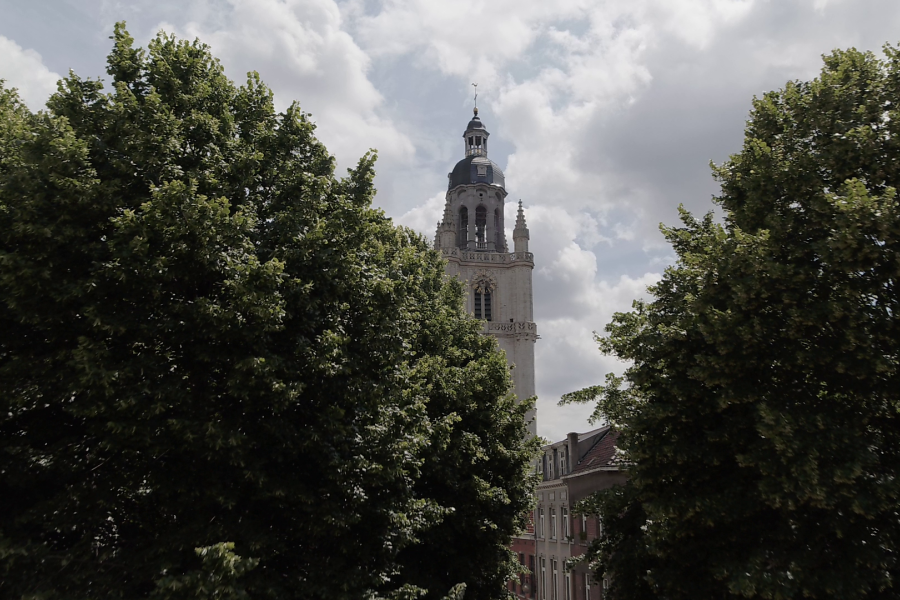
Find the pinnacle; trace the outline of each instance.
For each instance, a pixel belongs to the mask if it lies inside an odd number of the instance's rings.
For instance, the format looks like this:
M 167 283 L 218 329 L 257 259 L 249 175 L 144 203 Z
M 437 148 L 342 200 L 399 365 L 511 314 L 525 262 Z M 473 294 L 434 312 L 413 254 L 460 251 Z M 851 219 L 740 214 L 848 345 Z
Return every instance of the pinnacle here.
M 518 203 L 518 208 L 516 222 L 516 227 L 517 229 L 526 227 L 524 212 L 523 208 L 523 204 L 520 199 Z

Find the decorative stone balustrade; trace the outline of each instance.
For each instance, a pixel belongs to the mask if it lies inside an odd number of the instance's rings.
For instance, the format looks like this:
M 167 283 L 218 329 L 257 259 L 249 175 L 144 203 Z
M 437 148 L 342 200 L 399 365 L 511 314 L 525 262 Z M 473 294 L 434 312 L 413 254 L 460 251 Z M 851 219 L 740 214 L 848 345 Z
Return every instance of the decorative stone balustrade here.
M 493 263 L 533 262 L 533 253 L 529 252 L 514 252 L 508 253 L 486 252 L 475 252 L 464 250 L 455 247 L 442 249 L 442 255 L 446 258 L 451 257 L 466 261 Z

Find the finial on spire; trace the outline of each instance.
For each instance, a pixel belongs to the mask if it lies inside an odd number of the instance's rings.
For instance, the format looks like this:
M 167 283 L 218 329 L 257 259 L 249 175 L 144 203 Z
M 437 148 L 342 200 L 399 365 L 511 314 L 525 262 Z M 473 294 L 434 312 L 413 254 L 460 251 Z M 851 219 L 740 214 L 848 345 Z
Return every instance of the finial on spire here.
M 477 88 L 478 84 L 476 83 L 472 83 L 471 85 L 475 88 L 474 101 L 474 115 L 476 116 L 478 115 L 477 100 Z

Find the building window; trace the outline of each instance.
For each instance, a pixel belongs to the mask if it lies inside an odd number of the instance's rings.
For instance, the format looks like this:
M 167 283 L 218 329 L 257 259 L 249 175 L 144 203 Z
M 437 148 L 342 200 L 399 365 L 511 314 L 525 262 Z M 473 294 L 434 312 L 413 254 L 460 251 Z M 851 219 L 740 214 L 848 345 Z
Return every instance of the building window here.
M 541 566 L 541 599 L 547 599 L 546 588 L 546 559 L 542 556 L 540 560 Z
M 560 475 L 563 475 L 567 473 L 567 463 L 566 458 L 563 452 L 560 452 Z
M 572 600 L 571 593 L 571 574 L 567 572 L 565 575 L 565 591 L 564 596 L 565 600 Z
M 493 278 L 488 273 L 482 272 L 477 275 L 472 284 L 474 306 L 473 311 L 475 318 L 488 321 L 492 321 L 493 314 L 492 305 L 492 295 L 495 285 Z
M 557 523 L 556 512 L 555 508 L 551 507 L 550 510 L 551 532 L 551 539 L 557 539 Z
M 552 455 L 547 455 L 548 471 L 548 479 L 552 480 L 554 478 L 553 471 L 554 473 Z
M 581 517 L 581 532 L 584 533 L 584 537 L 586 538 L 587 532 L 587 518 L 586 514 L 582 514 Z
M 590 573 L 584 573 L 584 587 L 585 591 L 584 598 L 586 600 L 591 600 L 591 592 Z
M 541 538 L 545 538 L 545 519 L 544 508 L 540 506 L 539 511 L 539 533 Z
M 536 595 L 535 578 L 535 555 L 529 555 L 529 569 L 530 573 L 528 577 L 530 584 L 530 595 L 533 599 Z
M 476 167 L 478 176 L 483 177 L 487 176 L 487 165 L 477 165 Z
M 571 533 L 570 529 L 568 509 L 566 506 L 561 509 L 561 515 L 563 523 L 563 529 L 564 535 L 567 539 L 571 537 Z
M 558 561 L 555 559 L 551 559 L 552 573 L 551 589 L 552 595 L 553 600 L 558 600 Z
M 486 289 L 483 291 L 476 289 L 474 296 L 474 315 L 476 319 L 481 319 L 487 321 L 492 321 L 492 295 L 490 290 Z

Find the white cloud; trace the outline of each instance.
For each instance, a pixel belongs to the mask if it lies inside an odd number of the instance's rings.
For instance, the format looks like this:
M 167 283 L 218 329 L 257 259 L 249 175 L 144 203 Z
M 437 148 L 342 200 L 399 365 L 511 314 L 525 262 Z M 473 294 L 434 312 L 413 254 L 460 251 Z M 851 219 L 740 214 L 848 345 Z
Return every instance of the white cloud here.
M 48 98 L 55 91 L 59 75 L 49 70 L 44 64 L 41 55 L 33 49 L 24 49 L 12 40 L 0 35 L 0 79 L 6 80 L 5 87 L 9 88 L 13 87 L 17 88 L 21 98 L 32 111 L 43 109 Z
M 312 114 L 319 127 L 317 135 L 337 158 L 341 167 L 353 166 L 358 158 L 370 148 L 378 148 L 381 162 L 387 163 L 408 160 L 414 152 L 413 144 L 381 111 L 384 99 L 368 78 L 370 58 L 343 28 L 343 17 L 334 0 L 229 0 L 230 11 L 208 11 L 182 25 L 163 23 L 157 27 L 188 38 L 197 37 L 211 46 L 213 53 L 223 61 L 232 77 L 240 81 L 239 75 L 255 69 L 275 93 L 276 103 L 283 109 L 291 100 L 298 99 L 303 109 Z
M 593 331 L 601 332 L 614 313 L 629 310 L 634 299 L 646 297 L 646 288 L 659 280 L 661 273 L 648 271 L 639 276 L 620 275 L 614 278 L 598 277 L 598 254 L 613 247 L 614 241 L 602 234 L 607 225 L 604 218 L 585 212 L 575 212 L 562 206 L 542 205 L 526 206 L 526 218 L 530 234 L 529 250 L 534 253 L 536 263 L 533 275 L 535 298 L 535 312 L 541 338 L 536 345 L 536 377 L 538 400 L 538 433 L 551 440 L 561 439 L 571 430 L 583 431 L 590 427 L 586 419 L 594 408 L 590 406 L 557 407 L 557 402 L 562 394 L 602 382 L 606 372 L 621 372 L 624 365 L 614 358 L 601 356 L 593 337 Z M 513 223 L 516 208 L 511 202 L 507 204 L 506 223 Z
M 443 215 L 445 203 L 445 194 L 441 192 L 429 198 L 426 202 L 411 209 L 399 217 L 395 219 L 397 223 L 411 228 L 426 236 L 427 239 L 432 240 L 435 233 L 437 223 L 440 221 Z
M 561 18 L 577 16 L 585 2 L 581 0 L 564 0 L 552 3 L 538 2 L 525 3 L 515 0 L 436 2 L 429 0 L 387 0 L 376 15 L 367 15 L 357 2 L 350 4 L 345 12 L 355 20 L 353 27 L 364 48 L 375 57 L 393 56 L 415 52 L 419 57 L 419 64 L 426 67 L 435 66 L 443 72 L 488 84 L 495 84 L 501 76 L 500 67 L 522 55 L 535 39 L 546 22 Z
M 625 366 L 621 361 L 601 354 L 593 337 L 594 332 L 602 333 L 614 313 L 630 310 L 633 299 L 646 297 L 646 287 L 659 281 L 660 273 L 647 273 L 637 279 L 622 275 L 617 281 L 596 280 L 586 274 L 581 284 L 583 288 L 580 301 L 591 308 L 575 317 L 561 316 L 557 318 L 543 319 L 537 324 L 542 338 L 536 345 L 536 374 L 538 401 L 538 434 L 553 441 L 561 440 L 570 431 L 585 431 L 591 427 L 587 420 L 593 410 L 591 405 L 558 407 L 557 403 L 562 394 L 603 382 L 606 373 L 612 372 L 621 373 Z M 535 275 L 535 287 L 547 284 L 543 276 Z

